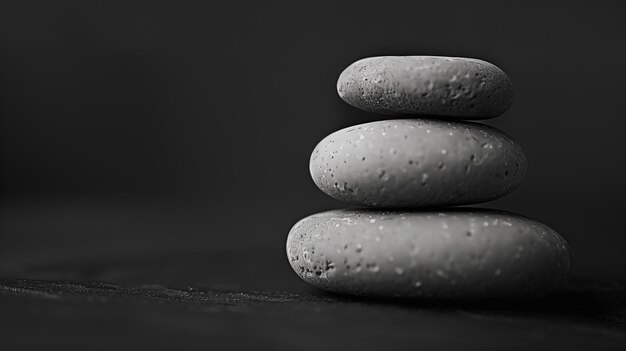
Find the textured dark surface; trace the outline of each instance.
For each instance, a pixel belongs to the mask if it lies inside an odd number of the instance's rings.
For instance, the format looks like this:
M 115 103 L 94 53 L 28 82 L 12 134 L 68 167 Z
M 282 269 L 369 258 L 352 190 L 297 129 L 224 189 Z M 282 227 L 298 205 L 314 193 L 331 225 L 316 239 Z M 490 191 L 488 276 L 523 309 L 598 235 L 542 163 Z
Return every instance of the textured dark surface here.
M 352 299 L 323 293 L 302 282 L 289 266 L 285 251 L 285 240 L 290 227 L 303 214 L 302 210 L 288 206 L 255 208 L 221 206 L 204 208 L 170 204 L 164 205 L 117 202 L 41 200 L 37 201 L 0 203 L 0 350 L 27 349 L 145 349 L 213 349 L 217 346 L 230 349 L 379 350 L 383 347 L 426 350 L 555 349 L 566 347 L 570 350 L 619 349 L 626 345 L 626 284 L 574 280 L 563 290 L 543 299 L 459 305 Z
M 23 280 L 4 280 L 0 282 L 1 334 L 0 346 L 4 349 L 57 347 L 99 349 L 147 347 L 159 349 L 188 347 L 202 349 L 219 347 L 241 349 L 348 349 L 379 350 L 382 346 L 424 350 L 457 349 L 559 349 L 578 350 L 623 348 L 626 344 L 625 286 L 621 284 L 572 283 L 563 291 L 543 300 L 458 306 L 451 305 L 405 304 L 392 301 L 356 300 L 310 292 L 305 294 L 241 291 L 203 287 L 170 288 L 158 285 L 145 285 L 130 287 L 94 282 Z

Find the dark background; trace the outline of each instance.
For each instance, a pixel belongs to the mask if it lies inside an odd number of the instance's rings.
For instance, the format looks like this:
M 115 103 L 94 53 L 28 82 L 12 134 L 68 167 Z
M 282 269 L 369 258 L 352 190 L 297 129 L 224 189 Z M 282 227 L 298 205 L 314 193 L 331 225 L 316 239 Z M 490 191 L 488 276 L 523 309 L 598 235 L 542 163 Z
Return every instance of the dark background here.
M 284 243 L 289 229 L 298 219 L 315 212 L 344 206 L 318 191 L 307 172 L 310 153 L 321 138 L 340 128 L 381 118 L 349 107 L 338 98 L 335 85 L 339 73 L 354 60 L 373 55 L 440 55 L 474 57 L 494 62 L 511 76 L 516 90 L 515 104 L 502 118 L 486 121 L 513 136 L 523 147 L 531 164 L 526 181 L 514 194 L 485 205 L 531 216 L 557 229 L 573 246 L 574 276 L 626 279 L 626 238 L 623 221 L 625 192 L 624 88 L 626 23 L 621 2 L 581 1 L 546 2 L 460 1 L 270 1 L 229 2 L 191 1 L 1 1 L 0 8 L 0 276 L 7 278 L 49 278 L 99 280 L 112 282 L 188 284 L 190 280 L 256 289 L 306 289 L 287 264 Z M 169 272 L 163 262 L 191 262 Z M 146 267 L 154 267 L 154 275 L 145 274 Z M 127 267 L 116 274 L 114 266 Z

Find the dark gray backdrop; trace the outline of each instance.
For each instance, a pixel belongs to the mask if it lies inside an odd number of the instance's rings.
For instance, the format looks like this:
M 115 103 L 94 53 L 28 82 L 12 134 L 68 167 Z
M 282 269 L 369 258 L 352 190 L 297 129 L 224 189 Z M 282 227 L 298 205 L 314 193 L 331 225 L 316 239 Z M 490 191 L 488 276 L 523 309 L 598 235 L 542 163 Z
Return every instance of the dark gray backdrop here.
M 379 118 L 345 105 L 336 95 L 335 82 L 343 67 L 365 56 L 414 54 L 476 57 L 494 62 L 511 76 L 516 94 L 514 106 L 501 118 L 485 121 L 511 134 L 525 149 L 531 166 L 527 178 L 517 192 L 485 206 L 505 209 L 542 220 L 562 233 L 573 246 L 575 275 L 626 278 L 624 222 L 624 81 L 626 54 L 623 35 L 626 31 L 621 2 L 581 1 L 546 2 L 460 1 L 251 1 L 247 2 L 175 1 L 5 1 L 0 4 L 0 185 L 2 204 L 0 216 L 0 273 L 7 276 L 72 276 L 72 262 L 132 260 L 139 256 L 160 257 L 174 253 L 212 256 L 204 269 L 229 277 L 261 265 L 276 285 L 299 284 L 285 260 L 284 241 L 289 228 L 298 219 L 313 212 L 344 206 L 317 191 L 308 173 L 308 157 L 317 142 L 336 129 Z M 246 259 L 229 262 L 232 252 L 249 253 Z

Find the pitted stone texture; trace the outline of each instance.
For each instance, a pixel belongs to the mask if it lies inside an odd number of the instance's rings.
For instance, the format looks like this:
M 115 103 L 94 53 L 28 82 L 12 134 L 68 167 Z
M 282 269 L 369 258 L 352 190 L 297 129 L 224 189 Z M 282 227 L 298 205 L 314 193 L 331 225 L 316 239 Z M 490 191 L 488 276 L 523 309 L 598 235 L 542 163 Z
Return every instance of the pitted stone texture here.
M 464 119 L 486 119 L 496 117 L 504 113 L 513 103 L 513 88 L 510 78 L 498 67 L 488 62 L 476 59 L 428 56 L 384 56 L 366 58 L 353 63 L 342 72 L 337 83 L 337 89 L 340 97 L 349 104 L 360 109 L 380 114 L 437 116 Z
M 429 207 L 473 204 L 496 199 L 513 191 L 523 180 L 527 166 L 526 159 L 519 145 L 504 133 L 492 127 L 472 122 L 447 122 L 439 120 L 412 119 L 371 122 L 343 129 L 329 135 L 316 146 L 310 158 L 310 171 L 315 184 L 325 193 L 334 198 L 354 205 L 372 207 Z
M 507 212 L 476 209 L 438 212 L 389 212 L 374 210 L 334 210 L 313 215 L 299 221 L 290 231 L 287 242 L 287 255 L 293 270 L 306 282 L 316 287 L 332 292 L 362 296 L 416 298 L 466 299 L 524 297 L 547 295 L 563 283 L 570 270 L 570 252 L 567 242 L 554 230 L 539 222 Z

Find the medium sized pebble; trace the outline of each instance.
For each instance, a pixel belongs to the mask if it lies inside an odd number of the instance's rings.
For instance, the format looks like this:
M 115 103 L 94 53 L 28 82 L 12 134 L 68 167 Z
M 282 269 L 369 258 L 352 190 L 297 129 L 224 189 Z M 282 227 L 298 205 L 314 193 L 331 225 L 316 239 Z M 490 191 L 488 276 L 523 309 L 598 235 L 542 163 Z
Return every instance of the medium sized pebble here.
M 287 241 L 287 256 L 294 271 L 306 282 L 316 287 L 332 292 L 361 296 L 415 298 L 454 299 L 529 297 L 548 295 L 562 284 L 570 271 L 570 252 L 567 242 L 554 230 L 540 222 L 507 212 L 476 209 L 461 209 L 442 212 L 414 212 L 367 210 L 335 210 L 316 214 L 302 219 L 291 229 Z
M 340 96 L 346 103 L 363 110 L 381 114 L 391 114 L 426 115 L 464 119 L 486 119 L 496 117 L 508 110 L 513 101 L 513 88 L 510 78 L 498 67 L 483 60 L 467 58 L 426 56 L 384 56 L 366 58 L 353 63 L 342 72 L 337 83 L 337 90 Z
M 424 119 L 407 119 L 372 122 L 350 127 L 337 131 L 323 139 L 315 148 L 310 159 L 310 172 L 315 183 L 322 191 L 332 197 L 353 205 L 372 207 L 409 207 L 416 208 L 473 204 L 496 199 L 513 191 L 522 181 L 526 173 L 527 163 L 521 147 L 508 136 L 495 128 L 472 122 L 452 122 Z

